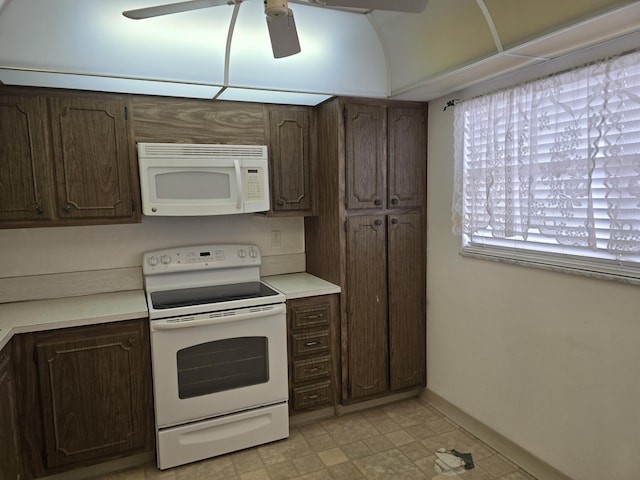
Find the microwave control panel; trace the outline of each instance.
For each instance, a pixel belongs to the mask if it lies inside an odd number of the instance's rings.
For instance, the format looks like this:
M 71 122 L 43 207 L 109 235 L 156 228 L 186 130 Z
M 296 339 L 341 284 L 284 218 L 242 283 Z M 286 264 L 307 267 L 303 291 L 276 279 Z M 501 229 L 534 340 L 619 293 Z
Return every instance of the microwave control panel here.
M 265 197 L 265 190 L 264 186 L 265 176 L 261 167 L 244 167 L 244 183 L 243 187 L 245 200 L 263 200 Z

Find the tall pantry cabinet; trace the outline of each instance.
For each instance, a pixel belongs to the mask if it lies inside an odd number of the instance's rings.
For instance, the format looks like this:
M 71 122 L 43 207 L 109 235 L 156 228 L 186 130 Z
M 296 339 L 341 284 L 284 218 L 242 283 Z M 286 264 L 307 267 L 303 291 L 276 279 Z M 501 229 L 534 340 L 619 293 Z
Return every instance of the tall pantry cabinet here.
M 426 129 L 426 104 L 337 98 L 320 105 L 317 112 L 318 132 L 318 167 L 316 179 L 321 188 L 317 192 L 318 216 L 305 219 L 307 271 L 340 285 L 343 289 L 341 334 L 342 352 L 342 402 L 347 404 L 426 386 L 425 243 Z

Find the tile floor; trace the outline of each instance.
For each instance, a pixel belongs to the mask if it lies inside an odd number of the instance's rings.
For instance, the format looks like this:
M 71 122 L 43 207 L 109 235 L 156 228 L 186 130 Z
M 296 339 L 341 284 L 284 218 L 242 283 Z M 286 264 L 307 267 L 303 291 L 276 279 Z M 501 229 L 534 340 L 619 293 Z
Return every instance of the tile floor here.
M 487 480 L 536 480 L 532 476 L 452 422 L 422 400 L 416 398 L 337 417 L 333 417 L 291 427 L 288 439 L 164 471 L 157 470 L 153 464 L 102 477 L 100 480 L 318 480 L 430 480 L 434 479 Z M 435 452 L 440 448 L 472 453 L 475 467 L 457 476 L 438 476 L 435 470 Z

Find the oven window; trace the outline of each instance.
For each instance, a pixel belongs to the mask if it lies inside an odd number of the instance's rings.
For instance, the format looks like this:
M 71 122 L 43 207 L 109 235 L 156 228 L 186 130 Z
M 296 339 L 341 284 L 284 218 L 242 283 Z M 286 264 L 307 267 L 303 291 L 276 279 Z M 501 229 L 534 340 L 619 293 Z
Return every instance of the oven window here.
M 177 351 L 177 362 L 179 398 L 184 399 L 264 383 L 269 380 L 268 365 L 268 342 L 266 337 L 239 337 L 208 342 Z

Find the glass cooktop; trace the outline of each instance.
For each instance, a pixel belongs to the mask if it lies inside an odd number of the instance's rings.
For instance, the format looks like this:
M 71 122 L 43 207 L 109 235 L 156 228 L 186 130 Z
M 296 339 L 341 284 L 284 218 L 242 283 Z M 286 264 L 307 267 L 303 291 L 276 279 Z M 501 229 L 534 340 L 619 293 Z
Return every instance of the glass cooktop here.
M 152 292 L 150 295 L 154 309 L 165 309 L 178 308 L 199 305 L 203 305 L 260 298 L 266 298 L 279 295 L 279 293 L 261 282 L 246 282 L 248 283 L 230 284 L 190 288 L 162 291 Z

